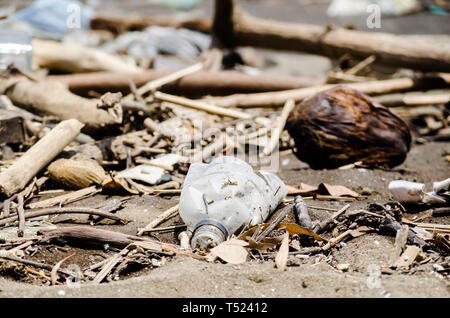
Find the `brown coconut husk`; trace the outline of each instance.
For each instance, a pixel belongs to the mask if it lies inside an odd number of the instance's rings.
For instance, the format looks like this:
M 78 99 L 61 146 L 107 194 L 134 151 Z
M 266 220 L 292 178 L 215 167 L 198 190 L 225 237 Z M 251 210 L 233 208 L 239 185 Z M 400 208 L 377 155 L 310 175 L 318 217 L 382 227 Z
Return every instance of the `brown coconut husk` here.
M 405 122 L 368 96 L 356 90 L 342 86 L 338 86 L 323 91 L 300 103 L 293 109 L 286 123 L 286 128 L 295 142 L 296 148 L 294 152 L 299 159 L 309 164 L 312 169 L 334 168 L 361 161 L 365 166 L 391 168 L 403 163 L 410 148 L 411 138 L 409 129 Z
M 101 185 L 106 176 L 104 169 L 98 164 L 98 162 L 92 159 L 59 159 L 52 163 L 48 168 L 48 174 L 50 179 L 63 186 L 70 189 L 82 189 L 96 184 Z

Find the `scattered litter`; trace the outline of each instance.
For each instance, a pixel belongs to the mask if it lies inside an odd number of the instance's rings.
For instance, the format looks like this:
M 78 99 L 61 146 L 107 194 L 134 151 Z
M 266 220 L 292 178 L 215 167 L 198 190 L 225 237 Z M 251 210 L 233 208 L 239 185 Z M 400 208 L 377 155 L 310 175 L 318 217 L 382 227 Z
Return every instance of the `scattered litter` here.
M 287 193 L 285 185 L 277 176 L 261 170 L 259 175 L 254 173 L 252 167 L 240 159 L 233 157 L 224 156 L 215 159 L 210 164 L 194 163 L 190 166 L 180 197 L 180 216 L 188 226 L 188 230 L 193 232 L 191 243 L 193 248 L 207 249 L 216 245 L 225 240 L 242 226 L 247 225 L 251 226 L 262 223 L 272 211 L 276 208 Z
M 425 184 L 421 183 L 405 181 L 406 180 L 397 180 L 389 182 L 389 189 L 393 196 L 394 200 L 405 203 L 429 203 L 442 204 L 448 202 L 449 198 L 448 193 L 446 196 L 445 192 L 448 191 L 450 183 L 449 184 L 450 179 L 447 179 L 441 182 L 435 182 L 433 185 L 434 191 L 430 192 L 425 192 Z

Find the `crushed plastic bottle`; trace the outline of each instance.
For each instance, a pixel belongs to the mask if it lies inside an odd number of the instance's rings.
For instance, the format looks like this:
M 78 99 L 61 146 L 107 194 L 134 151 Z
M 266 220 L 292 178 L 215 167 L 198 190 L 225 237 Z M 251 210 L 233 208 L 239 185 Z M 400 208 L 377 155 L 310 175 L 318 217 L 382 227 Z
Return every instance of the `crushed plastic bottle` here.
M 278 176 L 271 173 L 262 171 L 255 173 L 250 165 L 244 161 L 234 157 L 224 156 L 215 159 L 210 164 L 198 163 L 193 163 L 190 167 L 181 192 L 179 207 L 180 216 L 187 225 L 187 229 L 193 233 L 191 240 L 192 248 L 206 250 L 219 244 L 245 225 L 253 226 L 264 222 L 270 213 L 275 210 L 287 193 L 287 188 Z

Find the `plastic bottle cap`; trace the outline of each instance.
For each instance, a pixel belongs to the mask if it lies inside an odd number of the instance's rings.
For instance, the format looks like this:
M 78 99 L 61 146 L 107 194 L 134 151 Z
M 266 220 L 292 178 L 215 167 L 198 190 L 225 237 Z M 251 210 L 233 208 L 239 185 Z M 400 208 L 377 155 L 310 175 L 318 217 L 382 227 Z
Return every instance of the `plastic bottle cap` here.
M 225 233 L 218 227 L 214 225 L 210 224 L 203 224 L 196 228 L 196 229 L 191 240 L 191 247 L 194 249 L 207 250 L 216 246 L 222 242 L 225 241 L 226 237 Z

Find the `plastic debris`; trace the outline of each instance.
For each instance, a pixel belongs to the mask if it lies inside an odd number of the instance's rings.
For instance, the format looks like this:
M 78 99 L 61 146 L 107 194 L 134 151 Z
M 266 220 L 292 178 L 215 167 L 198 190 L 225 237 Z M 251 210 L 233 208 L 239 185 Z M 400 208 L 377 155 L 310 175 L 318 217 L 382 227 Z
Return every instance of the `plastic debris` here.
M 394 200 L 404 203 L 444 203 L 448 201 L 448 197 L 443 196 L 438 194 L 436 190 L 431 192 L 426 192 L 425 188 L 425 184 L 421 183 L 413 182 L 402 180 L 396 180 L 389 183 L 389 189 L 393 196 Z M 434 187 L 439 192 L 443 190 L 444 185 L 446 185 L 448 190 L 448 187 L 450 178 L 441 182 L 437 182 Z
M 179 208 L 181 217 L 193 233 L 191 244 L 193 248 L 206 249 L 215 246 L 224 241 L 237 230 L 247 224 L 251 226 L 262 223 L 272 211 L 276 208 L 288 192 L 284 184 L 275 174 L 262 171 L 257 175 L 250 165 L 235 157 L 224 156 L 215 159 L 210 164 L 196 163 L 192 164 L 187 174 L 180 198 Z
M 75 0 L 36 0 L 32 5 L 17 12 L 8 19 L 8 22 L 25 22 L 34 28 L 43 31 L 60 38 L 61 37 L 72 30 L 89 28 L 90 20 L 94 15 L 94 10 L 89 6 Z
M 153 57 L 159 54 L 175 55 L 184 58 L 195 58 L 199 56 L 201 52 L 205 51 L 210 45 L 211 40 L 209 35 L 185 29 L 176 29 L 169 27 L 151 26 L 140 32 L 129 32 L 119 36 L 115 40 L 107 42 L 100 47 L 107 52 L 114 53 L 121 51 L 125 51 L 131 56 L 136 58 L 149 57 Z

